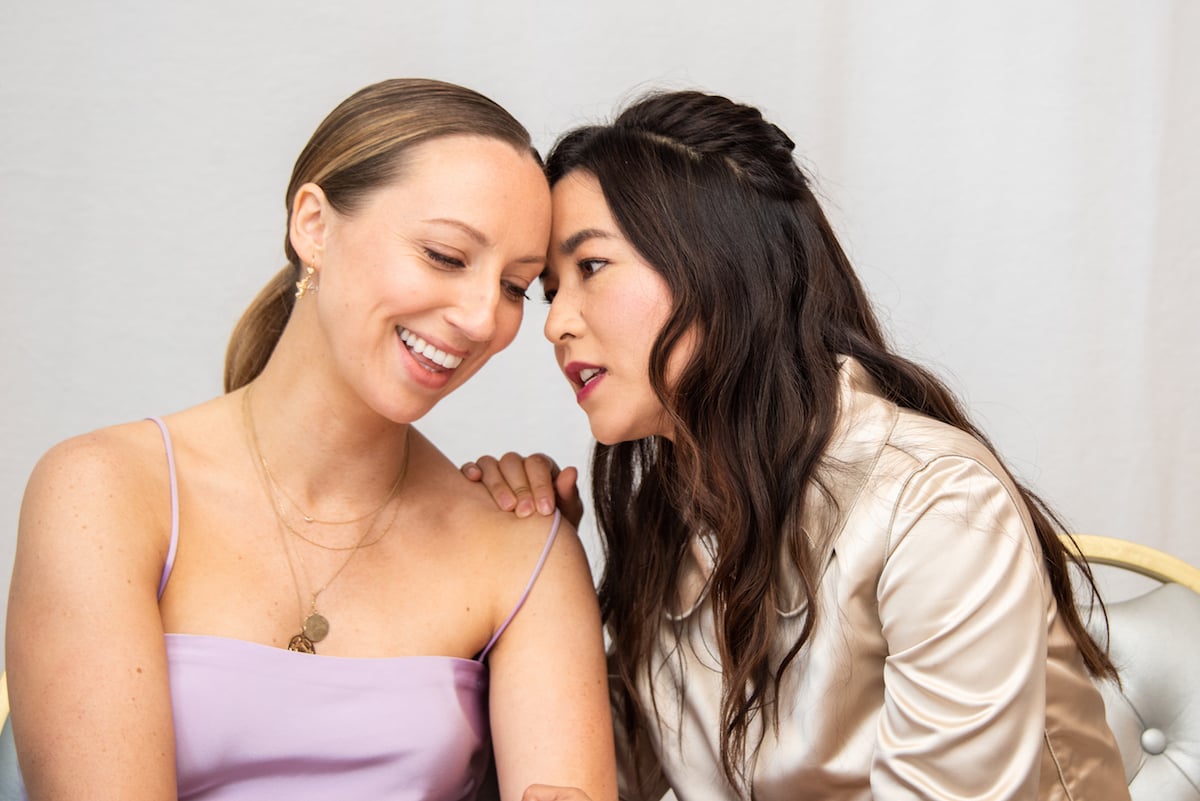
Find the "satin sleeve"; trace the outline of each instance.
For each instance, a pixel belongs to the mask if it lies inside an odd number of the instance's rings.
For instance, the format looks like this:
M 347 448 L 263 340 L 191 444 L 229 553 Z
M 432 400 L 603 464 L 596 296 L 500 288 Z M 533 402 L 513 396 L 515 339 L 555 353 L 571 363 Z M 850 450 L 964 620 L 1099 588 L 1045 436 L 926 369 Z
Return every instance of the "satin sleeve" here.
M 907 479 L 894 509 L 877 595 L 879 615 L 888 653 L 884 668 L 885 696 L 871 769 L 872 796 L 876 799 L 974 800 L 1037 799 L 1044 730 L 1047 594 L 1040 549 L 1027 513 L 1011 482 L 992 471 L 996 468 L 966 456 L 942 456 L 930 462 Z

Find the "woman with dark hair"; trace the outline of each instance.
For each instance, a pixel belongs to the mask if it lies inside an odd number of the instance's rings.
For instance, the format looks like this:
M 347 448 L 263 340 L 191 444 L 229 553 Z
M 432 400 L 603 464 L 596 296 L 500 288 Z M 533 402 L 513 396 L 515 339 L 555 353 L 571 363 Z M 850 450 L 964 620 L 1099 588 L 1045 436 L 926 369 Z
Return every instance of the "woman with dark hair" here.
M 1084 628 L 1075 607 L 1061 525 L 1036 496 L 1017 482 L 941 381 L 890 349 L 860 283 L 793 156 L 793 142 L 754 108 L 695 91 L 652 95 L 626 109 L 611 125 L 584 127 L 561 138 L 547 162 L 554 208 L 549 265 L 542 278 L 550 308 L 544 330 L 597 440 L 592 468 L 594 506 L 607 560 L 598 595 L 610 636 L 619 750 L 625 758 L 622 796 L 657 799 L 669 786 L 680 799 L 1128 799 L 1121 762 L 1091 677 L 1114 678 L 1115 668 Z M 464 466 L 469 477 L 483 480 L 501 506 L 525 514 L 558 500 L 578 519 L 573 468 L 560 473 L 548 458 L 508 456 Z
M 515 801 L 538 781 L 571 786 L 606 799 L 616 795 L 600 618 L 585 556 L 570 524 L 515 519 L 502 513 L 411 425 L 512 341 L 522 318 L 526 290 L 543 269 L 549 228 L 550 192 L 527 131 L 500 106 L 472 90 L 432 80 L 390 80 L 367 87 L 344 101 L 322 122 L 297 160 L 286 195 L 288 261 L 244 315 L 229 345 L 225 395 L 166 417 L 114 426 L 66 441 L 47 452 L 34 470 L 23 502 L 8 618 L 7 647 L 13 730 L 28 797 L 63 799 L 470 799 L 482 784 L 493 752 L 500 797 Z M 216 232 L 197 231 L 209 251 Z

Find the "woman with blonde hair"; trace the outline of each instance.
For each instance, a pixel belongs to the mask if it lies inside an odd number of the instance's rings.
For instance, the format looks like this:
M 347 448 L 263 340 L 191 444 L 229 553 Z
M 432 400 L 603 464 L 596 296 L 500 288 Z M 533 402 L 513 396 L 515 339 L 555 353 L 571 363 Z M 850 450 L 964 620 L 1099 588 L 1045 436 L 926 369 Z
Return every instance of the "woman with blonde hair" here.
M 598 612 L 585 556 L 569 522 L 519 520 L 498 512 L 412 424 L 514 339 L 529 286 L 544 268 L 550 206 L 548 186 L 526 131 L 496 103 L 463 87 L 427 80 L 390 80 L 367 87 L 344 101 L 322 122 L 297 160 L 287 192 L 287 265 L 262 292 L 239 324 L 229 348 L 225 395 L 172 415 L 98 430 L 54 446 L 34 469 L 23 503 L 8 618 L 7 649 L 13 724 L 21 770 L 31 798 L 191 799 L 471 798 L 483 781 L 492 749 L 501 798 L 516 800 L 535 782 L 574 786 L 594 797 L 614 797 L 611 736 Z

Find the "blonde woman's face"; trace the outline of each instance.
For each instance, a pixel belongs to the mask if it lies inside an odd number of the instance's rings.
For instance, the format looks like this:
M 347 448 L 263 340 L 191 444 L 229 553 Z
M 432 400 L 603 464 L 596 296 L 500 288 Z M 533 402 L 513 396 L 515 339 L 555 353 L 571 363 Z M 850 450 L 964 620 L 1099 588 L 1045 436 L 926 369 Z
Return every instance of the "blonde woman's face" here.
M 365 205 L 346 217 L 330 212 L 323 235 L 316 300 L 319 323 L 336 369 L 376 411 L 397 422 L 414 421 L 483 366 L 491 356 L 511 343 L 521 323 L 526 292 L 544 267 L 550 215 L 549 189 L 540 168 L 530 155 L 498 140 L 470 135 L 435 139 L 411 150 L 399 182 L 373 193 Z

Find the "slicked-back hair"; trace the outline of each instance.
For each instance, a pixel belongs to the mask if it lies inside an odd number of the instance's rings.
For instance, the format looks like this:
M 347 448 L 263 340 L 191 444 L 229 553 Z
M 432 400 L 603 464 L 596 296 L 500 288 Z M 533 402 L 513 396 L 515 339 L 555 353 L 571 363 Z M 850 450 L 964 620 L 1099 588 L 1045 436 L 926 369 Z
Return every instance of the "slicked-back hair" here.
M 530 154 L 541 163 L 526 129 L 498 104 L 477 92 L 454 84 L 426 79 L 390 79 L 365 87 L 344 100 L 321 122 L 297 159 L 284 197 L 289 228 L 294 200 L 299 188 L 309 182 L 319 185 L 333 209 L 344 215 L 354 214 L 370 194 L 402 178 L 408 152 L 417 145 L 447 135 L 472 135 L 493 138 Z M 261 291 L 236 325 L 227 349 L 224 384 L 227 392 L 245 385 L 261 372 L 279 339 L 294 306 L 294 286 L 304 268 L 285 228 L 284 250 L 288 262 Z

